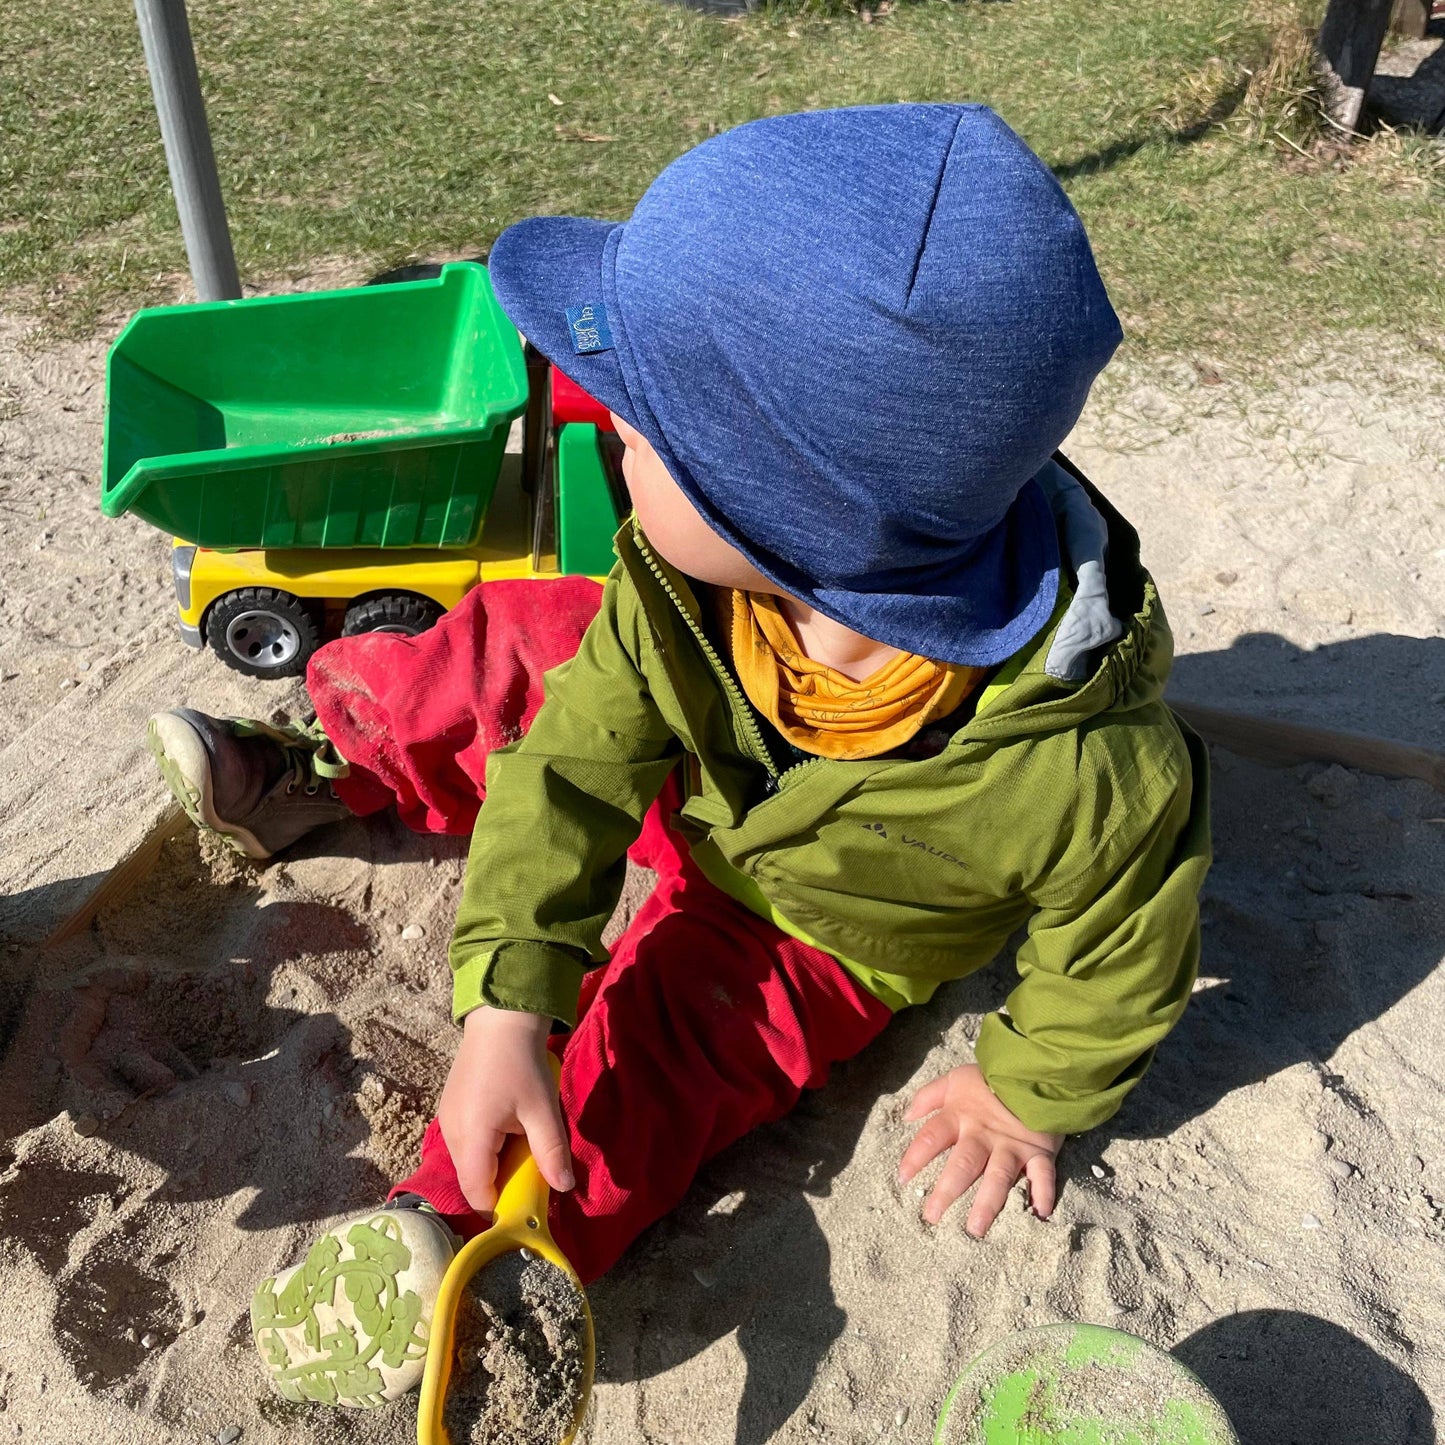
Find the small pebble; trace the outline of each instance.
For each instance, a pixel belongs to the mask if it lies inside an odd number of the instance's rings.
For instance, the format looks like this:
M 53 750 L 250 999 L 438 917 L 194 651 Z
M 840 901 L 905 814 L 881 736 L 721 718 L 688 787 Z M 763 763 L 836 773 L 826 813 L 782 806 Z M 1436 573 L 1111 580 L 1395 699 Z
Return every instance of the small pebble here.
M 1221 585 L 1228 586 L 1233 584 L 1238 578 L 1237 572 L 1233 571 L 1223 571 L 1216 574 L 1216 579 Z
M 1356 1172 L 1355 1167 L 1346 1160 L 1336 1157 L 1330 1157 L 1325 1160 L 1325 1168 L 1332 1175 L 1342 1180 L 1352 1179 Z
M 100 1127 L 100 1122 L 94 1115 L 86 1113 L 81 1115 L 75 1119 L 72 1126 L 76 1134 L 82 1137 L 90 1137 L 95 1135 Z
M 536 1258 L 534 1251 L 524 1246 L 519 1251 L 520 1256 L 524 1262 L 530 1262 Z
M 1321 1228 L 1321 1222 L 1319 1218 L 1312 1213 L 1305 1213 L 1302 1218 L 1301 1223 L 1302 1227 L 1307 1230 L 1317 1230 Z
M 414 923 L 408 925 L 402 929 L 401 938 L 405 941 L 416 941 L 425 937 L 425 931 L 423 927 Z
M 239 1425 L 232 1424 L 223 1428 L 216 1436 L 216 1445 L 233 1445 L 241 1438 L 242 1430 Z
M 694 1279 L 704 1288 L 709 1289 L 714 1287 L 717 1281 L 715 1272 L 705 1267 L 700 1266 L 693 1270 Z
M 148 1331 L 141 1338 L 140 1342 L 143 1348 L 148 1350 L 153 1349 L 159 1344 L 161 1339 L 160 1335 L 153 1331 Z
M 197 1311 L 192 1309 L 186 1311 L 182 1317 L 180 1328 L 184 1331 L 195 1328 L 199 1324 L 201 1317 Z
M 329 1120 L 334 1116 L 337 1108 L 336 1100 L 327 1103 L 323 1109 L 323 1118 Z
M 91 668 L 93 664 L 89 661 L 83 661 L 78 666 L 78 670 L 81 672 L 88 672 Z
M 1100 1165 L 1096 1163 L 1091 1165 L 1091 1172 L 1094 1178 L 1101 1180 L 1107 1178 L 1107 1171 Z
M 249 1084 L 235 1081 L 227 1083 L 224 1087 L 224 1095 L 230 1103 L 239 1108 L 248 1107 L 252 1100 L 252 1089 Z
M 60 683 L 60 690 L 65 691 L 75 687 L 76 683 L 73 679 L 67 678 Z
M 904 1405 L 897 1410 L 894 1415 L 894 1425 L 898 1428 L 903 1428 L 907 1423 L 910 1413 L 910 1406 Z
M 134 1343 L 137 1339 L 136 1330 L 132 1327 L 127 1327 L 123 1332 L 123 1336 L 129 1342 Z
M 1338 808 L 1351 799 L 1359 789 L 1359 777 L 1339 764 L 1332 764 L 1322 772 L 1309 779 L 1305 786 L 1308 792 L 1327 807 Z

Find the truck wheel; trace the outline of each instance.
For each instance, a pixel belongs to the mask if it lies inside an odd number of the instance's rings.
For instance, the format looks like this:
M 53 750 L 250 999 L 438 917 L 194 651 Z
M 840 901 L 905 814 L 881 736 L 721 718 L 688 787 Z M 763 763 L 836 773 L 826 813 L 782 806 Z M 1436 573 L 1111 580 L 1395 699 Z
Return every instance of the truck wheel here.
M 352 636 L 372 632 L 391 633 L 414 636 L 429 629 L 442 615 L 443 609 L 434 602 L 411 594 L 396 593 L 376 595 L 354 603 L 345 614 L 341 636 Z
M 223 595 L 211 606 L 206 619 L 206 637 L 216 654 L 230 667 L 245 674 L 265 679 L 300 676 L 320 642 L 316 622 L 304 602 L 290 594 L 276 589 L 257 587 L 239 589 Z

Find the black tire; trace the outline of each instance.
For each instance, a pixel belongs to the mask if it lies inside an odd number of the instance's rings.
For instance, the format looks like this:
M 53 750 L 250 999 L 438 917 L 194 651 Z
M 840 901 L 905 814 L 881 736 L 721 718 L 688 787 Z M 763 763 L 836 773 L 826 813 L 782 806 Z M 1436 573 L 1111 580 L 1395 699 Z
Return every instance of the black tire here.
M 414 636 L 431 628 L 442 615 L 443 609 L 431 600 L 411 594 L 396 593 L 374 595 L 356 602 L 346 611 L 341 636 L 352 636 L 372 632 L 385 632 Z
M 252 677 L 275 679 L 300 676 L 319 644 L 318 624 L 310 608 L 297 597 L 275 588 L 241 588 L 221 596 L 209 609 L 206 620 L 206 637 L 214 652 L 231 668 Z

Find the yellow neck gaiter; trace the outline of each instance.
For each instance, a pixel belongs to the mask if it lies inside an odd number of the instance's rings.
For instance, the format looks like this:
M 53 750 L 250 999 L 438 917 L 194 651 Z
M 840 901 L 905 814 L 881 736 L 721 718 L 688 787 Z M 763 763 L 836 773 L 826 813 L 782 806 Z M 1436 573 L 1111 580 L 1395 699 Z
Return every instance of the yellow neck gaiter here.
M 843 760 L 876 757 L 908 742 L 929 722 L 952 713 L 986 677 L 988 669 L 937 663 L 913 654 L 900 654 L 862 680 L 854 680 L 828 666 L 805 657 L 777 601 L 770 595 L 734 591 L 717 595 L 730 642 L 732 665 L 749 700 L 794 747 L 820 756 Z

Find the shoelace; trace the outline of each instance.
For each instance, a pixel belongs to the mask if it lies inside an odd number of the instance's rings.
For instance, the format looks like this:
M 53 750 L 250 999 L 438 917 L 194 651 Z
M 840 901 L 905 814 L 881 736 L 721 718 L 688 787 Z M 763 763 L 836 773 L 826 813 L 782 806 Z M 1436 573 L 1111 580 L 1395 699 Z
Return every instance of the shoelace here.
M 331 782 L 349 775 L 349 765 L 323 731 L 319 722 L 278 727 L 253 719 L 237 719 L 232 725 L 236 737 L 266 737 L 280 746 L 291 773 L 286 789 L 288 795 L 300 790 L 312 798 L 319 793 L 322 781 Z M 332 786 L 329 790 L 333 799 L 338 796 Z

